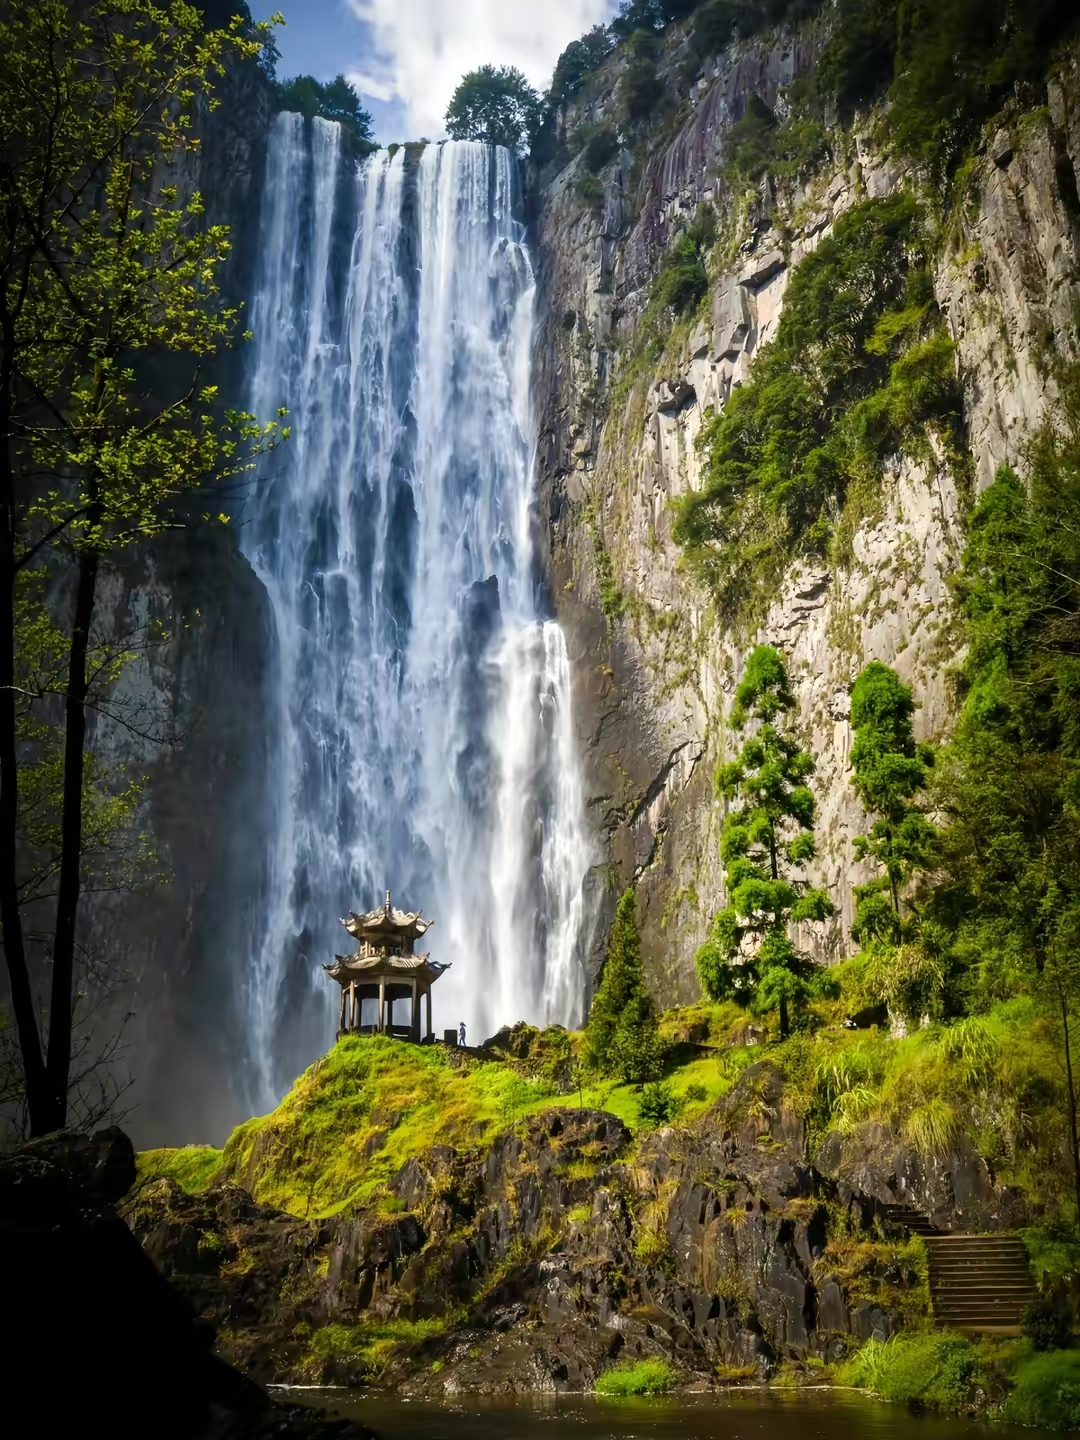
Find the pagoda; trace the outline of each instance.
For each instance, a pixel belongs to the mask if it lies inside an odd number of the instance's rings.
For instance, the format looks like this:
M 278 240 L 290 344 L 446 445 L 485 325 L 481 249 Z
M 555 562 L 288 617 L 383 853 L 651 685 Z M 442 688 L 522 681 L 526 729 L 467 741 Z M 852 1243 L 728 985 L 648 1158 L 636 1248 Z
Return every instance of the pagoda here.
M 352 912 L 340 922 L 357 943 L 357 950 L 349 956 L 337 955 L 333 964 L 322 967 L 342 986 L 338 1036 L 348 1033 L 387 1034 L 419 1043 L 429 1043 L 433 1036 L 431 1010 L 431 986 L 448 966 L 431 960 L 428 954 L 415 954 L 415 943 L 434 923 L 417 912 L 408 912 L 393 907 L 388 889 L 382 906 L 363 914 Z M 410 1022 L 406 1027 L 393 1025 L 393 1003 L 403 998 L 411 1001 Z M 361 1024 L 364 1000 L 376 1002 L 375 1024 Z M 427 996 L 426 1030 L 421 1030 L 421 1000 Z

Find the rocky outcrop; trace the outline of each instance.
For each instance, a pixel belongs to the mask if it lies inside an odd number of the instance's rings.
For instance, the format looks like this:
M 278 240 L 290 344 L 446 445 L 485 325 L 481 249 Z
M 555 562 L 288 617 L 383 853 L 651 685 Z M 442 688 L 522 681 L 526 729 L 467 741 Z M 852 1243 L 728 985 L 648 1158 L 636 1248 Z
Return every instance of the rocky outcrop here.
M 958 1224 L 1009 1208 L 976 1159 L 963 1150 L 928 1167 L 886 1135 L 863 1136 L 858 1153 L 829 1146 L 809 1160 L 805 1126 L 775 1067 L 759 1061 L 708 1113 L 681 1129 L 666 1128 L 632 1139 L 619 1119 L 601 1111 L 569 1107 L 546 1110 L 503 1133 L 483 1152 L 437 1147 L 409 1160 L 391 1180 L 380 1206 L 309 1222 L 257 1204 L 231 1183 L 187 1196 L 170 1180 L 147 1183 L 133 1198 L 130 1220 L 152 1258 L 218 1333 L 221 1353 L 260 1379 L 383 1384 L 413 1395 L 587 1389 L 614 1358 L 657 1356 L 673 1360 L 688 1383 L 713 1384 L 719 1375 L 767 1378 L 782 1362 L 797 1371 L 840 1358 L 859 1342 L 927 1313 L 926 1274 L 917 1250 L 890 1226 L 888 1206 L 934 1194 L 938 1218 Z
M 880 499 L 857 524 L 843 566 L 793 566 L 759 624 L 738 635 L 717 622 L 672 543 L 672 500 L 701 482 L 695 441 L 707 410 L 723 405 L 777 327 L 791 271 L 855 202 L 916 182 L 874 151 L 868 132 L 834 136 L 835 160 L 809 183 L 778 195 L 767 177 L 745 217 L 737 220 L 719 179 L 729 131 L 755 93 L 782 114 L 784 86 L 813 66 L 816 44 L 813 30 L 738 47 L 688 82 L 684 37 L 669 31 L 660 68 L 665 87 L 682 105 L 679 128 L 638 142 L 636 167 L 625 149 L 602 173 L 603 204 L 586 203 L 576 188 L 580 156 L 545 187 L 535 225 L 543 307 L 536 371 L 542 494 L 553 596 L 568 636 L 591 813 L 618 883 L 637 882 L 651 982 L 665 1005 L 697 998 L 693 956 L 722 897 L 712 772 L 727 750 L 726 723 L 745 652 L 756 639 L 779 645 L 789 659 L 802 732 L 817 757 L 819 882 L 839 906 L 835 922 L 811 942 L 827 960 L 848 954 L 853 884 L 868 878 L 854 861 L 852 840 L 867 824 L 850 787 L 848 689 L 859 669 L 872 658 L 893 665 L 915 691 L 919 738 L 938 739 L 949 732 L 957 639 L 947 579 L 958 563 L 965 498 L 950 467 L 896 455 L 885 470 Z M 1080 161 L 1080 76 L 1075 55 L 1051 83 L 1046 109 L 1012 117 L 979 155 L 964 201 L 954 206 L 934 277 L 936 295 L 956 346 L 975 486 L 986 486 L 1001 462 L 1022 463 L 1025 442 L 1055 401 L 1054 364 L 1076 358 L 1080 277 L 1076 168 Z M 704 199 L 717 202 L 730 258 L 710 277 L 710 313 L 688 334 L 677 328 L 658 362 L 636 344 L 648 287 L 665 247 Z M 621 127 L 615 69 L 600 72 L 563 119 L 567 135 L 584 122 Z

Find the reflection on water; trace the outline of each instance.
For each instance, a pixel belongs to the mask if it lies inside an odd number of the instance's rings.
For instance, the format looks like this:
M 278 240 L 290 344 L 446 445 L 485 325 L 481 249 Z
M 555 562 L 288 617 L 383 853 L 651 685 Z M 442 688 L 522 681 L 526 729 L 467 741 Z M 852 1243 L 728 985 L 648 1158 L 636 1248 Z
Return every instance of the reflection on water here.
M 911 1416 L 903 1407 L 881 1404 L 849 1391 L 817 1391 L 794 1393 L 751 1391 L 640 1400 L 606 1400 L 593 1397 L 540 1397 L 517 1401 L 465 1398 L 440 1405 L 403 1401 L 361 1392 L 289 1390 L 288 1397 L 367 1424 L 385 1440 L 565 1440 L 759 1440 L 982 1440 L 1035 1440 L 1055 1432 L 956 1419 Z

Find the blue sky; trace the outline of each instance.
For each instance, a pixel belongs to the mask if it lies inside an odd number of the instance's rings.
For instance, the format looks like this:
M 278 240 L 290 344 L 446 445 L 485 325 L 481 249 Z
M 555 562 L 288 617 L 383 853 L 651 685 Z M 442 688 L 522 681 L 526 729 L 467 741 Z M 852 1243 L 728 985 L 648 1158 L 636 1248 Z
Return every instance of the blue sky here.
M 308 73 L 325 80 L 343 72 L 359 91 L 374 120 L 377 137 L 384 142 L 442 135 L 442 115 L 461 74 L 484 63 L 517 65 L 537 88 L 545 88 L 560 50 L 593 25 L 609 19 L 617 7 L 616 0 L 386 0 L 269 0 L 253 0 L 251 10 L 259 19 L 280 8 L 287 23 L 278 33 L 280 77 Z

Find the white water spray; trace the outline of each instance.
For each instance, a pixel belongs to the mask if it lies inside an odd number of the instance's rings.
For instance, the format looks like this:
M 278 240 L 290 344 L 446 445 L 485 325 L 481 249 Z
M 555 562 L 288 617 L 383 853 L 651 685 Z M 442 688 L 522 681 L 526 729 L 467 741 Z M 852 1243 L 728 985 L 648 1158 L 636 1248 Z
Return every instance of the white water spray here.
M 430 952 L 452 966 L 434 992 L 439 1026 L 465 1021 L 477 1041 L 513 1020 L 571 1023 L 580 1018 L 588 921 L 583 886 L 591 859 L 570 710 L 570 672 L 562 632 L 539 608 L 530 530 L 533 483 L 529 389 L 534 282 L 513 207 L 513 169 L 508 152 L 463 142 L 375 156 L 359 167 L 342 154 L 338 126 L 282 113 L 269 139 L 259 273 L 252 307 L 255 359 L 250 407 L 261 416 L 287 405 L 293 432 L 247 514 L 242 546 L 268 592 L 275 632 L 272 792 L 275 816 L 266 903 L 256 925 L 247 979 L 257 1099 L 272 1104 L 301 1063 L 326 1046 L 337 996 L 319 967 L 345 940 L 336 917 L 374 903 L 388 885 L 402 902 L 436 917 Z

